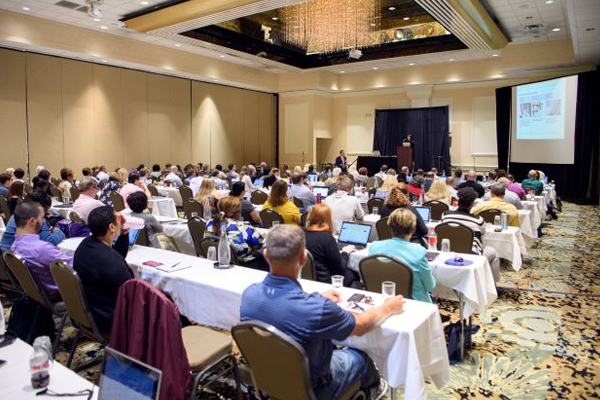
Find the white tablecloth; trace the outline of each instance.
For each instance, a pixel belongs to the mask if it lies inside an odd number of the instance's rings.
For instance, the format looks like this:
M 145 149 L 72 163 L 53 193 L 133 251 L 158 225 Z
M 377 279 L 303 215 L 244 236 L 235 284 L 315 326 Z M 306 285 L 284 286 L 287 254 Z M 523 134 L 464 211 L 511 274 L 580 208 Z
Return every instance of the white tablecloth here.
M 190 255 L 194 256 L 196 255 L 192 237 L 187 224 L 187 220 L 183 219 L 179 219 L 171 222 L 164 222 L 160 224 L 163 226 L 163 233 L 170 237 L 174 240 L 175 244 L 181 253 Z
M 534 229 L 533 213 L 529 210 L 523 209 L 518 211 L 518 213 L 521 231 L 525 245 L 527 249 L 531 248 L 535 241 L 538 237 L 537 228 Z
M 482 256 L 465 254 L 461 254 L 461 257 L 473 261 L 472 265 L 460 267 L 447 265 L 443 262 L 452 256 L 448 253 L 441 253 L 434 261 L 430 262 L 433 274 L 436 279 L 436 287 L 432 295 L 435 297 L 451 300 L 459 300 L 455 292 L 456 290 L 464 295 L 465 305 L 463 311 L 466 319 L 475 313 L 484 314 L 486 310 L 497 298 L 497 294 L 488 260 Z M 348 267 L 354 271 L 359 272 L 359 264 L 362 259 L 368 255 L 368 248 L 351 253 L 349 258 Z
M 152 215 L 157 216 L 174 218 L 178 218 L 178 216 L 174 200 L 172 198 L 162 197 L 154 197 L 148 200 L 148 208 L 152 210 Z
M 174 202 L 176 206 L 182 206 L 182 198 L 178 188 L 172 187 L 157 186 L 156 188 L 160 196 L 161 196 L 173 199 Z
M 238 266 L 228 270 L 219 270 L 212 267 L 212 263 L 204 259 L 158 249 L 135 246 L 127 255 L 127 262 L 134 267 L 141 268 L 141 278 L 170 295 L 183 315 L 198 323 L 225 329 L 229 329 L 239 322 L 239 311 L 242 292 L 251 284 L 262 281 L 267 273 Z M 390 318 L 379 328 L 361 337 L 351 337 L 342 343 L 362 350 L 368 353 L 392 387 L 405 386 L 405 399 L 421 399 L 426 397 L 424 380 L 429 375 L 437 386 L 443 386 L 449 378 L 449 368 L 446 345 L 437 306 L 422 302 L 406 300 L 405 310 L 402 314 Z M 142 263 L 149 260 L 164 262 L 178 261 L 193 267 L 171 273 L 164 273 L 154 268 L 143 266 Z M 330 286 L 322 283 L 302 280 L 301 284 L 307 292 L 320 292 L 330 289 Z M 58 246 L 68 254 L 73 254 L 81 239 L 68 239 Z M 342 293 L 345 298 L 358 291 L 344 288 Z M 376 294 L 374 298 L 379 299 L 380 295 Z
M 539 203 L 536 201 L 522 201 L 523 209 L 531 211 L 531 216 L 533 227 L 536 231 L 543 222 L 543 215 L 546 215 L 540 213 L 539 207 Z
M 489 246 L 494 248 L 498 253 L 499 257 L 509 261 L 515 271 L 519 271 L 522 265 L 522 258 L 526 253 L 526 247 L 520 229 L 521 228 L 509 226 L 507 229 L 500 232 L 494 232 L 495 226 L 490 226 L 486 231 L 483 242 L 484 246 Z
M 377 221 L 381 218 L 380 215 L 370 214 L 366 214 L 363 219 L 363 220 L 358 222 L 365 224 L 368 224 L 372 226 L 371 232 L 369 238 L 369 242 L 371 242 L 379 240 L 378 234 L 377 232 L 376 225 Z
M 34 349 L 31 346 L 19 339 L 12 344 L 0 349 L 0 359 L 8 361 L 0 369 L 0 399 L 7 400 L 47 399 L 47 396 L 35 396 L 42 389 L 34 389 L 31 385 L 31 376 L 29 370 L 29 358 Z M 57 362 L 54 362 L 50 370 L 50 381 L 49 388 L 58 393 L 72 393 L 87 389 L 93 389 L 94 393 L 92 398 L 97 400 L 98 394 L 98 388 L 90 382 L 64 366 Z M 80 396 L 72 398 L 82 399 L 87 397 Z
M 57 202 L 53 202 L 53 204 L 49 210 L 51 213 L 56 214 L 60 214 L 60 216 L 64 219 L 68 219 L 69 215 L 73 208 L 72 204 L 65 206 L 61 203 Z

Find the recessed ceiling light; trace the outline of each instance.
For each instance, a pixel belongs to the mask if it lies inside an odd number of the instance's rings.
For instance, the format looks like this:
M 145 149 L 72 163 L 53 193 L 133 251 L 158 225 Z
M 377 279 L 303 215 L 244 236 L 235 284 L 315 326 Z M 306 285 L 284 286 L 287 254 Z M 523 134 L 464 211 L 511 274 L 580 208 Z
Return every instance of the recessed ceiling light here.
M 371 23 L 370 25 L 373 27 L 377 26 L 376 25 L 376 23 Z
M 143 5 L 147 5 L 150 3 L 147 1 L 141 1 L 140 4 Z
M 414 66 L 416 64 L 414 63 L 409 63 L 410 66 Z
M 31 9 L 28 7 L 23 7 L 21 8 L 25 11 L 29 11 Z
M 176 43 L 175 46 L 176 47 L 181 47 L 181 44 L 180 43 Z
M 224 58 L 227 56 L 225 55 L 220 55 L 220 58 Z
M 342 70 L 342 71 L 339 72 L 342 73 L 342 74 L 346 72 Z
M 554 3 L 554 0 L 549 0 L 545 1 L 546 4 L 550 4 Z
M 409 17 L 404 17 L 403 20 L 405 21 L 407 21 L 411 18 Z
M 455 60 L 456 59 L 453 58 L 449 59 L 450 62 L 455 61 Z
M 552 31 L 554 32 L 558 32 L 562 29 L 558 28 L 553 28 Z
M 499 54 L 493 54 L 492 57 L 499 57 Z
M 98 22 L 102 21 L 98 18 L 94 18 L 93 21 Z
M 273 21 L 277 21 L 279 18 L 275 16 L 276 17 L 272 17 L 272 19 Z
M 109 28 L 106 26 L 101 26 L 101 29 L 106 30 Z
M 100 60 L 105 63 L 109 62 L 105 59 Z
M 378 70 L 378 67 L 373 67 L 373 70 Z
M 392 6 L 388 7 L 388 9 L 389 11 L 393 11 L 397 9 L 396 8 L 395 6 Z

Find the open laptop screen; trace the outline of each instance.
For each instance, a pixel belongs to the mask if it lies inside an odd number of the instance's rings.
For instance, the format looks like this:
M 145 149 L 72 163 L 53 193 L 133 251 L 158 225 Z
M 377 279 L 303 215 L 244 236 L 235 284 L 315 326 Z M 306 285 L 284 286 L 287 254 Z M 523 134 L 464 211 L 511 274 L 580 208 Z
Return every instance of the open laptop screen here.
M 313 189 L 312 190 L 314 195 L 316 196 L 320 193 L 322 198 L 326 198 L 328 194 L 328 188 L 326 187 L 313 187 Z
M 345 221 L 342 225 L 339 236 L 339 242 L 344 243 L 363 246 L 367 245 L 370 234 L 372 227 L 371 225 L 351 222 Z
M 418 211 L 418 212 L 425 223 L 427 224 L 430 220 L 431 209 L 428 207 L 422 207 L 418 206 L 414 208 Z
M 308 175 L 308 181 L 311 182 L 316 182 L 318 179 L 318 175 L 312 174 L 310 175 Z
M 159 395 L 161 378 L 162 374 L 160 370 L 138 361 L 109 347 L 105 347 L 105 356 L 101 371 L 98 396 L 98 400 L 113 400 L 117 399 L 140 400 L 157 400 Z

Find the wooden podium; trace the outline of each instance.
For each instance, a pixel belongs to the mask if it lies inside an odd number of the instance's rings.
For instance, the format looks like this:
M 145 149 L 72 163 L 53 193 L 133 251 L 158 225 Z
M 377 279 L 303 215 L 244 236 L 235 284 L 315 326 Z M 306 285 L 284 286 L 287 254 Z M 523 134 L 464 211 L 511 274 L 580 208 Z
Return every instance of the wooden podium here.
M 403 166 L 407 166 L 412 173 L 413 170 L 413 152 L 411 147 L 397 146 L 397 172 L 398 174 Z

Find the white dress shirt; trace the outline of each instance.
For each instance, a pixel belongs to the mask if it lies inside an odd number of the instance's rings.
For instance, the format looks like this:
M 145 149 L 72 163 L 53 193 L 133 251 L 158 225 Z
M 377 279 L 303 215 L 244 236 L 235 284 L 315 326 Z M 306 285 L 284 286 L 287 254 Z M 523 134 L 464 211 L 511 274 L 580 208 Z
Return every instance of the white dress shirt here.
M 343 222 L 346 221 L 354 221 L 357 219 L 362 219 L 364 216 L 364 212 L 362 207 L 358 198 L 354 196 L 350 196 L 348 193 L 341 190 L 339 190 L 332 195 L 327 197 L 323 203 L 326 204 L 332 209 L 332 218 L 333 228 L 336 233 L 339 233 Z

